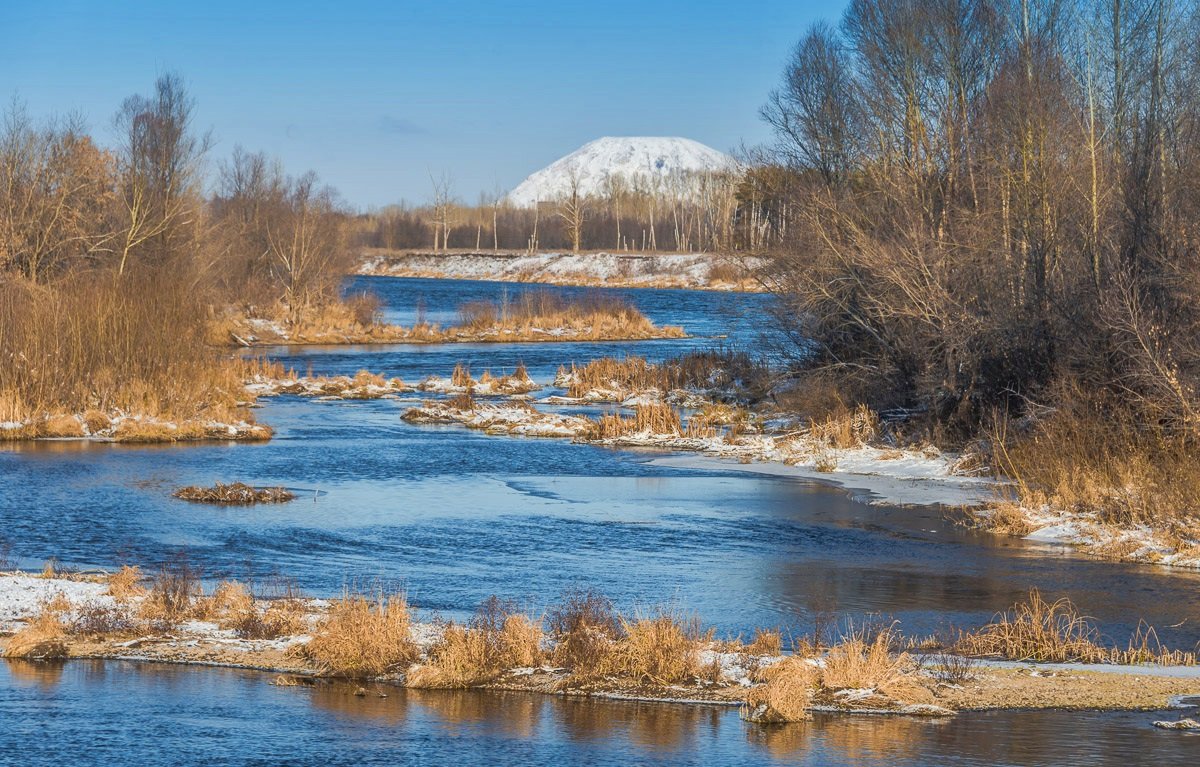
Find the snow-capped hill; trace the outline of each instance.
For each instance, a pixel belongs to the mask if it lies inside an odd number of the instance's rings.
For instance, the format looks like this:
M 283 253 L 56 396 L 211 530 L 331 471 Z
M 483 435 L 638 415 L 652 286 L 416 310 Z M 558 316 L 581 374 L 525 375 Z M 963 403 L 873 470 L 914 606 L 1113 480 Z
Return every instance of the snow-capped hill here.
M 677 137 L 604 137 L 588 143 L 579 149 L 531 175 L 507 195 L 507 202 L 520 207 L 531 207 L 539 202 L 560 200 L 570 195 L 572 186 L 577 183 L 580 195 L 587 197 L 608 197 L 618 184 L 626 189 L 687 197 L 694 188 L 696 174 L 734 169 L 735 163 L 731 156 L 693 140 Z

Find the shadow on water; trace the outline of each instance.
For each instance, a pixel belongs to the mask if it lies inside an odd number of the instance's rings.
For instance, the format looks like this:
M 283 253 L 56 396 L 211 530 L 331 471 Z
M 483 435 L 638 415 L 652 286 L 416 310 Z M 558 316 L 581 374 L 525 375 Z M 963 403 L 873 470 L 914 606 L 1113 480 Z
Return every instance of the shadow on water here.
M 269 675 L 246 671 L 95 661 L 50 665 L 10 661 L 0 666 L 0 758 L 20 755 L 22 764 L 60 764 L 64 753 L 79 763 L 133 763 L 150 766 L 184 764 L 374 764 L 399 763 L 474 764 L 564 764 L 1035 765 L 1185 764 L 1200 738 L 1150 729 L 1155 713 L 1017 712 L 970 713 L 949 719 L 818 715 L 810 722 L 766 728 L 743 723 L 733 707 L 620 702 L 508 692 L 407 690 L 375 685 L 359 696 L 353 683 L 318 683 L 314 688 L 272 687 Z

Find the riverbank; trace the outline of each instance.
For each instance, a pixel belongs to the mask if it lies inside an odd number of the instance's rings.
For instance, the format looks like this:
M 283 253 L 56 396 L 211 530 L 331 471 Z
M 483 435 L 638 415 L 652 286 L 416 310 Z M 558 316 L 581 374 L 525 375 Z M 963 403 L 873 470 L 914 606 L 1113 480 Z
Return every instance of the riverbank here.
M 828 645 L 807 636 L 786 652 L 777 631 L 759 630 L 751 641 L 717 639 L 694 620 L 663 612 L 625 617 L 592 591 L 569 596 L 542 618 L 530 619 L 499 600 L 488 601 L 468 624 L 416 619 L 416 611 L 399 597 L 349 595 L 339 599 L 312 599 L 293 593 L 262 599 L 235 582 L 224 582 L 206 595 L 190 581 L 173 607 L 162 599 L 187 571 L 167 569 L 151 581 L 130 567 L 112 574 L 3 573 L 0 583 L 0 654 L 27 659 L 94 658 L 254 669 L 278 673 L 277 685 L 293 686 L 328 677 L 349 677 L 419 688 L 474 688 L 666 702 L 739 705 L 748 719 L 765 723 L 806 719 L 812 711 L 951 717 L 955 711 L 1034 709 L 1148 710 L 1166 708 L 1179 697 L 1200 695 L 1200 670 L 1195 666 L 970 662 L 944 652 L 920 656 L 894 628 L 845 634 Z
M 586 287 L 679 288 L 720 291 L 763 292 L 762 284 L 750 276 L 759 264 L 757 259 L 733 259 L 713 254 L 623 253 L 600 252 L 576 254 L 551 252 L 531 254 L 524 251 L 398 251 L 370 249 L 364 252 L 357 273 L 364 275 L 534 283 Z

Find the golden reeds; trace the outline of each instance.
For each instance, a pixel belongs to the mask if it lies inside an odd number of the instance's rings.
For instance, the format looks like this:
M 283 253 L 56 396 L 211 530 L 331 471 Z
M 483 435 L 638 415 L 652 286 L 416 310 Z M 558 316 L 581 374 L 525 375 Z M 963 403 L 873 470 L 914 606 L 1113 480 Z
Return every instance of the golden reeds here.
M 380 592 L 372 595 L 348 593 L 332 603 L 328 614 L 315 631 L 311 640 L 301 650 L 302 654 L 329 675 L 348 677 L 370 677 L 404 670 L 419 657 L 419 649 L 411 637 L 411 616 L 405 594 L 386 595 Z

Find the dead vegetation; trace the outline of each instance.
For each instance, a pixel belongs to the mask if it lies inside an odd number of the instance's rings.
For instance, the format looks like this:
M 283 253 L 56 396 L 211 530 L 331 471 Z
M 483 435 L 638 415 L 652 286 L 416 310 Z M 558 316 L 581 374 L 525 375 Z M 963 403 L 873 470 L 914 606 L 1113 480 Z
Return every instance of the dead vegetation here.
M 239 482 L 224 484 L 219 482 L 211 487 L 188 486 L 178 489 L 171 495 L 184 500 L 203 503 L 226 505 L 251 505 L 265 503 L 284 503 L 294 500 L 295 496 L 291 491 L 281 487 L 272 487 L 258 488 Z
M 445 626 L 440 639 L 429 651 L 425 662 L 410 671 L 406 678 L 407 686 L 421 688 L 463 688 L 490 682 L 510 669 L 535 667 L 540 664 L 544 656 L 542 645 L 543 634 L 540 620 L 534 620 L 519 612 L 514 604 L 492 597 L 483 603 L 469 623 L 463 626 L 450 623 Z
M 1142 624 L 1125 648 L 1103 645 L 1099 631 L 1088 618 L 1080 614 L 1069 599 L 1046 600 L 1037 589 L 1032 589 L 1026 601 L 1016 603 L 1007 611 L 996 616 L 992 622 L 974 631 L 962 632 L 953 646 L 955 652 L 971 656 L 1046 662 L 1118 663 L 1123 664 L 1154 662 L 1169 665 L 1196 665 L 1198 656 L 1192 651 L 1171 650 L 1162 646 L 1153 628 Z
M 388 594 L 379 591 L 373 594 L 347 593 L 332 603 L 326 616 L 313 633 L 311 640 L 300 649 L 301 654 L 328 675 L 354 678 L 362 678 L 402 672 L 420 658 L 420 652 L 411 635 L 411 613 L 404 593 Z

